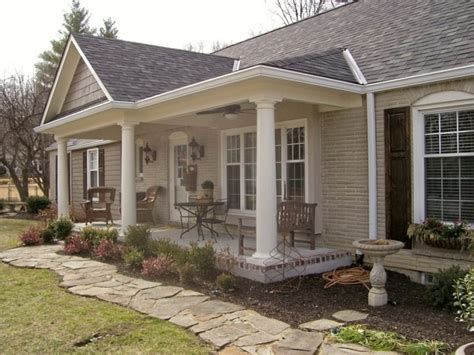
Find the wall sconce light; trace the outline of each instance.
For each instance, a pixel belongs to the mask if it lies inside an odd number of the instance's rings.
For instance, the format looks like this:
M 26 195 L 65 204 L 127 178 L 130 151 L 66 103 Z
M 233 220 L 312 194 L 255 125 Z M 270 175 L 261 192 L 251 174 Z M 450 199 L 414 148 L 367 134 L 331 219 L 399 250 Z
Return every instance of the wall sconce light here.
M 193 162 L 196 160 L 202 160 L 200 159 L 204 157 L 204 146 L 203 146 L 196 142 L 195 138 L 193 135 L 191 142 L 190 141 L 189 146 L 191 149 L 191 155 L 190 155 Z
M 144 154 L 145 152 L 145 157 L 144 159 L 147 165 L 151 162 L 156 161 L 157 155 L 157 151 L 150 148 L 148 143 L 146 143 L 146 145 L 143 149 Z

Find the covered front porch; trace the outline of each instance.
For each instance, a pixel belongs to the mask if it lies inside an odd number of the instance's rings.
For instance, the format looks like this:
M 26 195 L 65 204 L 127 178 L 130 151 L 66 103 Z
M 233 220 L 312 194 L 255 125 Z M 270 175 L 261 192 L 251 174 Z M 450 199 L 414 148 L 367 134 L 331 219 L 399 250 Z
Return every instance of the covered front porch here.
M 105 181 L 96 180 L 98 185 L 107 186 L 117 183 L 119 206 L 115 204 L 115 215 L 119 218 L 122 233 L 137 222 L 136 193 L 156 184 L 161 190 L 152 212 L 155 222 L 165 225 L 180 222 L 180 216 L 175 204 L 200 197 L 203 193 L 201 183 L 207 180 L 214 182 L 214 200 L 224 200 L 228 206 L 226 223 L 234 227 L 240 217 L 256 228 L 255 237 L 245 241 L 254 247 L 255 252 L 239 256 L 239 238 L 230 239 L 222 232 L 214 247 L 228 250 L 239 259 L 238 275 L 266 282 L 277 278 L 278 269 L 288 270 L 283 277 L 290 277 L 302 273 L 319 273 L 350 264 L 351 252 L 325 248 L 323 240 L 319 236 L 317 249 L 311 251 L 305 243 L 281 252 L 282 243 L 277 228 L 277 205 L 285 199 L 317 204 L 314 222 L 314 233 L 323 236 L 322 159 L 320 114 L 363 106 L 359 86 L 328 79 L 315 79 L 308 75 L 267 68 L 253 68 L 234 74 L 240 76 L 231 80 L 219 78 L 197 86 L 192 86 L 132 103 L 106 102 L 72 115 L 68 120 L 58 119 L 44 125 L 43 130 L 56 135 L 58 162 L 58 210 L 60 215 L 70 215 L 67 140 L 74 138 L 116 142 L 117 151 L 109 156 L 105 151 Z M 153 237 L 169 237 L 177 242 L 187 244 L 198 239 L 192 232 L 179 239 L 180 229 L 165 227 L 153 228 Z M 185 175 L 192 168 L 196 170 L 196 187 L 193 191 L 185 187 Z M 199 147 L 194 151 L 193 144 Z

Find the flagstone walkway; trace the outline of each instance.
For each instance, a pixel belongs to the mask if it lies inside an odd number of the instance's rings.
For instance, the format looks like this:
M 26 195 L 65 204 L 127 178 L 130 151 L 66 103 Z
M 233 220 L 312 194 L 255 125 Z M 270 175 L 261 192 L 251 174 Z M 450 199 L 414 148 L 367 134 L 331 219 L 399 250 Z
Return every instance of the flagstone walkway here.
M 323 331 L 342 323 L 329 320 L 318 320 L 302 324 L 299 329 L 294 329 L 284 322 L 263 316 L 254 311 L 245 309 L 239 305 L 211 299 L 204 294 L 174 286 L 167 286 L 157 282 L 151 282 L 118 274 L 116 266 L 85 258 L 60 254 L 56 253 L 63 248 L 59 245 L 45 245 L 33 247 L 24 247 L 13 249 L 0 253 L 0 260 L 13 266 L 53 270 L 63 278 L 60 286 L 67 288 L 69 292 L 79 295 L 93 297 L 127 307 L 148 315 L 172 322 L 177 325 L 188 329 L 212 345 L 223 354 L 308 354 L 314 354 L 319 350 L 318 354 L 367 354 L 371 351 L 363 347 L 346 344 L 328 344 L 324 339 Z M 351 316 L 355 315 L 348 310 Z

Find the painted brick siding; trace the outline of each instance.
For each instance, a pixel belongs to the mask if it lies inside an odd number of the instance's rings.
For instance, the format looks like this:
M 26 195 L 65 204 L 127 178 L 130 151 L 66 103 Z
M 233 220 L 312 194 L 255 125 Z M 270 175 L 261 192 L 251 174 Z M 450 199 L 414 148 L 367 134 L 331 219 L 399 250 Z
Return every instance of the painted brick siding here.
M 322 129 L 321 140 L 322 152 L 321 156 L 322 186 L 322 206 L 323 218 L 322 241 L 336 247 L 350 249 L 353 240 L 368 237 L 368 217 L 367 144 L 366 116 L 364 108 L 356 109 L 336 111 L 321 114 L 321 125 Z

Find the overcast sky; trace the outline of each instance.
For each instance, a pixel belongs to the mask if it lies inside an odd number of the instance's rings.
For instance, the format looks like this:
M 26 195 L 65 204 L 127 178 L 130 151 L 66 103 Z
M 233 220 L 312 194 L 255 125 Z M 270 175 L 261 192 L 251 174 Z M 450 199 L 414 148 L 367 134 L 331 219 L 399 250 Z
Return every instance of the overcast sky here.
M 178 48 L 182 48 L 189 42 L 196 43 L 202 41 L 210 46 L 213 41 L 236 42 L 250 37 L 251 32 L 258 33 L 280 26 L 279 19 L 268 10 L 273 0 L 185 0 L 179 1 L 167 0 L 81 0 L 81 4 L 91 12 L 91 26 L 100 27 L 102 19 L 110 16 L 116 21 L 121 39 Z M 70 8 L 71 0 L 2 0 L 0 7 L 0 78 L 8 75 L 17 70 L 32 74 L 40 52 L 50 48 L 49 41 L 57 36 L 63 20 L 62 14 Z

